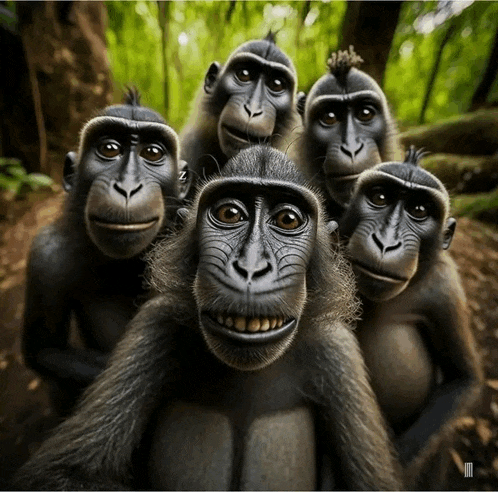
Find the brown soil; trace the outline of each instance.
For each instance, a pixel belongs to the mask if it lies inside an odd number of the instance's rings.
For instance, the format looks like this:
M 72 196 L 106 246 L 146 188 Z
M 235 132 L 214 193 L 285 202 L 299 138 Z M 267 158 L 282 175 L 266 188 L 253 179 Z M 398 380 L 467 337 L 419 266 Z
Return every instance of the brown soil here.
M 43 382 L 23 365 L 20 349 L 20 334 L 22 319 L 26 259 L 30 243 L 39 228 L 53 221 L 61 206 L 64 194 L 59 192 L 31 195 L 28 200 L 2 203 L 2 210 L 7 210 L 0 218 L 0 437 L 0 488 L 7 488 L 9 475 L 36 449 L 57 420 L 49 407 L 46 388 Z M 472 318 L 472 324 L 481 352 L 488 382 L 484 394 L 478 405 L 456 423 L 457 438 L 451 449 L 452 458 L 447 478 L 447 490 L 498 490 L 498 232 L 481 223 L 461 217 L 451 249 L 453 256 L 458 263 L 468 297 Z M 464 478 L 464 462 L 473 462 L 473 478 Z

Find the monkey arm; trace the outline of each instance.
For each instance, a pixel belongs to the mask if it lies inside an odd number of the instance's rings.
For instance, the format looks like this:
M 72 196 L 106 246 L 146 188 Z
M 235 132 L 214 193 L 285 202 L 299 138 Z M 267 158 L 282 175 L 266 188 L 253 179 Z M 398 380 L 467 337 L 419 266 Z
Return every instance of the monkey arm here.
M 469 323 L 468 309 L 466 305 L 464 292 L 459 280 L 455 265 L 449 257 L 445 257 L 434 270 L 428 282 L 424 282 L 425 288 L 423 303 L 424 316 L 427 320 L 428 336 L 432 358 L 443 373 L 443 382 L 435 389 L 421 415 L 407 431 L 397 439 L 396 445 L 403 461 L 407 463 L 420 453 L 419 457 L 414 462 L 414 467 L 426 460 L 431 452 L 436 450 L 437 445 L 451 429 L 451 419 L 467 409 L 477 398 L 482 387 L 483 375 Z
M 348 490 L 402 490 L 402 483 L 400 471 L 381 411 L 369 383 L 367 373 L 355 335 L 349 327 L 337 323 L 332 326 L 321 326 L 319 338 L 302 344 L 300 364 L 304 364 L 309 370 L 304 383 L 305 391 L 319 407 L 318 411 L 325 423 L 325 434 L 321 434 L 326 446 L 339 456 L 339 466 Z M 332 462 L 336 461 L 332 455 Z
M 77 274 L 65 260 L 69 256 L 63 237 L 49 227 L 44 230 L 36 237 L 31 250 L 27 274 L 27 283 L 22 346 L 26 364 L 44 377 L 54 380 L 60 385 L 80 383 L 82 387 L 87 386 L 105 367 L 107 356 L 99 351 L 73 348 L 69 345 L 71 310 L 69 294 L 73 278 L 77 278 Z
M 133 487 L 130 467 L 132 453 L 139 444 L 156 403 L 169 396 L 175 383 L 181 379 L 181 371 L 173 353 L 176 349 L 175 335 L 181 331 L 169 315 L 175 309 L 164 306 L 160 297 L 145 304 L 130 324 L 129 330 L 116 347 L 107 368 L 88 389 L 77 411 L 59 427 L 54 435 L 46 441 L 35 455 L 17 474 L 16 485 L 26 490 L 75 490 L 79 488 L 88 490 L 129 489 Z M 145 488 L 146 484 L 138 484 L 134 487 Z

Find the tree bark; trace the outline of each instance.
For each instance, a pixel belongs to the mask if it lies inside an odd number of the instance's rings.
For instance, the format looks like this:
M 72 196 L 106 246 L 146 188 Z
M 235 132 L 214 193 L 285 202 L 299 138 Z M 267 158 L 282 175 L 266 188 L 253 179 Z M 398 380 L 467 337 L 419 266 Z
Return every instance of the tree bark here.
M 442 40 L 437 53 L 436 56 L 427 85 L 423 102 L 422 104 L 418 122 L 421 124 L 425 124 L 425 115 L 433 88 L 437 75 L 443 52 L 446 45 L 449 41 L 455 31 L 456 27 L 454 23 L 451 23 L 447 29 Z
M 398 22 L 402 1 L 364 1 L 348 0 L 346 11 L 342 26 L 342 33 L 339 43 L 339 49 L 346 50 L 353 45 L 357 53 L 363 58 L 364 63 L 360 68 L 370 75 L 382 86 L 384 74 L 393 38 Z
M 17 139 L 15 145 L 22 145 L 22 140 L 30 140 L 33 136 L 38 137 L 36 158 L 30 157 L 30 161 L 23 160 L 23 164 L 29 172 L 45 172 L 57 181 L 61 179 L 65 154 L 70 150 L 77 150 L 80 128 L 95 112 L 112 101 L 112 86 L 105 42 L 105 30 L 106 12 L 103 2 L 68 2 L 47 1 L 43 2 L 16 2 L 16 9 L 20 36 L 24 52 L 24 63 L 10 63 L 6 77 L 0 78 L 0 92 L 11 85 L 11 80 L 22 80 L 17 72 L 22 71 L 29 74 L 29 87 L 23 86 L 21 98 L 30 100 L 36 118 L 29 118 L 23 121 L 8 114 L 15 126 L 10 133 Z
M 495 36 L 491 51 L 485 71 L 481 80 L 472 97 L 469 111 L 475 111 L 486 104 L 487 98 L 492 86 L 498 72 L 498 29 L 496 29 Z

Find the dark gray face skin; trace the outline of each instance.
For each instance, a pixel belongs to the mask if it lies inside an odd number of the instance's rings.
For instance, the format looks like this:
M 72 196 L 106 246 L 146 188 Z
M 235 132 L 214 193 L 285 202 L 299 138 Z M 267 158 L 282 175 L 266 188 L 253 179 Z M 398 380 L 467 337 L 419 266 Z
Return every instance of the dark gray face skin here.
M 425 170 L 403 163 L 396 164 L 390 163 L 379 167 L 368 178 L 361 181 L 352 198 L 350 204 L 340 222 L 341 234 L 348 239 L 347 248 L 352 262 L 360 293 L 369 299 L 378 302 L 385 301 L 397 296 L 409 285 L 411 281 L 424 275 L 438 256 L 438 251 L 449 248 L 457 222 L 452 218 L 445 220 L 445 214 L 448 204 L 442 199 L 443 193 L 439 186 Z M 411 176 L 407 175 L 407 170 L 411 171 Z
M 371 77 L 359 70 L 352 67 L 342 82 L 330 73 L 317 80 L 307 97 L 304 118 L 304 144 L 306 148 L 305 155 L 314 174 L 318 173 L 322 176 L 323 184 L 331 198 L 343 207 L 347 204 L 359 173 L 389 158 L 386 148 L 387 134 L 390 117 L 385 97 L 381 89 Z
M 175 133 L 165 124 L 151 121 L 139 121 L 113 116 L 99 116 L 87 125 L 78 163 L 76 154 L 70 153 L 66 156 L 64 188 L 72 193 L 73 183 L 76 188 L 75 193 L 84 207 L 84 219 L 89 237 L 102 253 L 112 258 L 121 259 L 130 258 L 142 252 L 155 238 L 165 223 L 168 208 L 183 197 L 178 178 L 180 171 L 177 157 L 178 141 Z
M 294 338 L 306 298 L 306 273 L 316 239 L 317 202 L 297 186 L 269 186 L 263 191 L 257 181 L 227 178 L 225 182 L 204 192 L 201 198 L 198 216 L 199 244 L 199 264 L 194 287 L 197 299 L 204 338 L 215 355 L 228 365 L 243 370 L 252 370 L 264 367 L 282 355 Z M 235 186 L 238 194 L 232 193 Z
M 210 113 L 218 116 L 217 135 L 222 152 L 229 158 L 248 146 L 259 143 L 268 143 L 273 145 L 284 132 L 287 121 L 294 109 L 294 97 L 296 85 L 296 74 L 288 57 L 279 50 L 274 43 L 264 40 L 250 42 L 243 45 L 233 53 L 223 68 L 215 61 L 210 67 L 206 75 L 204 89 L 209 96 L 208 108 Z

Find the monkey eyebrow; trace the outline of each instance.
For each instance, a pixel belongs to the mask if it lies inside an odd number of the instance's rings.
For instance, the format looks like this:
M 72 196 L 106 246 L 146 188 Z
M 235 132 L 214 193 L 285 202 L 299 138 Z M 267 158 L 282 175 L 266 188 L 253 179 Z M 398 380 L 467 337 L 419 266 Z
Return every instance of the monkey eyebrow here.
M 171 144 L 172 150 L 171 154 L 178 160 L 179 156 L 179 138 L 172 128 L 165 124 L 154 122 L 129 120 L 129 119 L 111 116 L 99 116 L 94 118 L 82 128 L 78 152 L 80 156 L 83 149 L 87 147 L 87 144 L 94 134 L 106 130 L 110 127 L 114 129 L 133 133 L 137 131 L 144 132 L 154 132 L 163 136 Z
M 369 99 L 370 101 L 381 105 L 382 101 L 380 97 L 376 92 L 369 90 L 364 90 L 356 92 L 345 94 L 326 94 L 318 96 L 314 99 L 312 105 L 310 106 L 310 110 L 317 106 L 328 102 L 343 103 L 355 102 L 361 99 Z
M 225 68 L 236 62 L 248 61 L 252 61 L 264 66 L 283 72 L 290 80 L 294 81 L 295 75 L 289 68 L 281 63 L 268 60 L 257 55 L 249 52 L 242 53 L 238 53 L 229 58 L 225 66 Z

